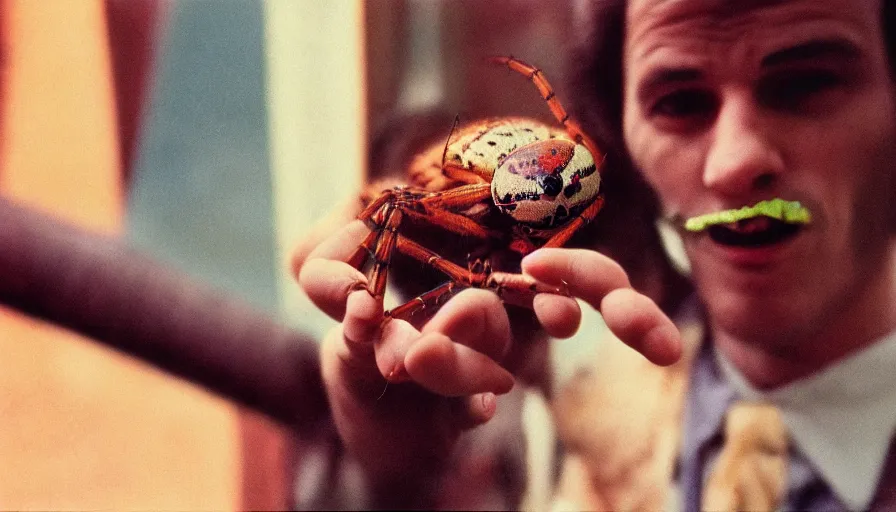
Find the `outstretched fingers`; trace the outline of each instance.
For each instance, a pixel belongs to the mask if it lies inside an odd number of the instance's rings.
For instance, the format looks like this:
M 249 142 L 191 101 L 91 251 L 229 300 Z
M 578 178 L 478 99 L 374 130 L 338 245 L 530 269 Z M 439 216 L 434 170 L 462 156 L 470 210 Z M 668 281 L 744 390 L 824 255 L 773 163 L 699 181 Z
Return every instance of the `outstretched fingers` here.
M 600 312 L 610 330 L 624 342 L 645 356 L 648 360 L 661 365 L 673 364 L 680 357 L 681 349 L 680 335 L 673 323 L 651 299 L 633 290 L 625 272 L 615 261 L 594 251 L 582 249 L 556 249 L 549 248 L 536 251 L 523 259 L 522 268 L 525 273 L 547 284 L 565 287 L 571 295 L 582 299 Z M 563 323 L 568 322 L 575 328 L 580 320 L 580 312 L 568 305 L 563 310 L 556 307 L 571 299 L 557 296 L 541 298 L 536 304 L 536 312 L 543 324 L 549 321 L 553 329 L 560 330 Z
M 653 363 L 664 366 L 675 363 L 680 357 L 682 352 L 680 333 L 673 323 L 651 299 L 630 288 L 625 288 L 610 291 L 602 301 L 600 310 L 605 322 L 612 332 L 624 342 L 642 354 Z
M 542 248 L 528 255 L 522 261 L 522 268 L 525 273 L 546 284 L 565 288 L 573 295 L 582 299 L 597 308 L 605 295 L 614 289 L 631 287 L 627 275 L 620 265 L 613 260 L 597 252 L 585 249 L 572 249 Z

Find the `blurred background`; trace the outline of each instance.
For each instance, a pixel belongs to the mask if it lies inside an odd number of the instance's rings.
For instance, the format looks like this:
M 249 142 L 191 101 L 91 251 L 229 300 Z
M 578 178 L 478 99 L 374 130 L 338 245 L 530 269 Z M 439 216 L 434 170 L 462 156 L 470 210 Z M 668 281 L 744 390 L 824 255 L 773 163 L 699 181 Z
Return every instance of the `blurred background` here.
M 466 120 L 488 115 L 527 115 L 552 120 L 533 87 L 519 76 L 484 63 L 489 55 L 513 55 L 544 68 L 562 99 L 566 45 L 580 26 L 579 1 L 488 0 L 52 0 L 0 0 L 5 50 L 0 196 L 97 233 L 112 236 L 317 340 L 333 325 L 306 302 L 287 270 L 290 250 L 336 205 L 353 199 L 380 157 L 382 135 L 419 117 L 436 133 L 446 134 L 455 114 Z M 0 509 L 284 509 L 295 505 L 296 461 L 304 455 L 290 427 L 79 335 L 0 305 L 0 463 Z

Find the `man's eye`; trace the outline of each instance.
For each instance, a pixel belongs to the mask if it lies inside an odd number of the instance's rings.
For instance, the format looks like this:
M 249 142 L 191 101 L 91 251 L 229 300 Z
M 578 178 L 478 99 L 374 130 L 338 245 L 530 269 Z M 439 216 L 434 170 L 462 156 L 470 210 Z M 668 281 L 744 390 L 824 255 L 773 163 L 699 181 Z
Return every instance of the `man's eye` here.
M 807 71 L 785 72 L 770 76 L 761 81 L 757 94 L 760 102 L 772 108 L 795 111 L 811 107 L 813 101 L 828 91 L 833 90 L 844 83 L 840 76 L 835 73 L 824 70 L 805 70 Z
M 717 108 L 717 101 L 715 96 L 708 91 L 699 89 L 682 89 L 667 94 L 661 97 L 650 106 L 649 113 L 651 117 L 657 116 L 679 121 L 697 121 L 711 116 Z

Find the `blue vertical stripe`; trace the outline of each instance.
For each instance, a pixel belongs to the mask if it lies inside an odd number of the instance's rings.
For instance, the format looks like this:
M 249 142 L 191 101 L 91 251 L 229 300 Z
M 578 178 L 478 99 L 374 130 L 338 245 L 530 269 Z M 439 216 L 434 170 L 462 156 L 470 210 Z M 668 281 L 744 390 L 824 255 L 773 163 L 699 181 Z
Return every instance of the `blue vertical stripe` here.
M 133 242 L 178 267 L 227 290 L 238 294 L 256 305 L 276 314 L 278 305 L 271 180 L 267 136 L 262 2 L 197 0 L 173 3 L 170 21 L 156 64 L 156 73 L 140 141 L 129 207 L 128 235 Z

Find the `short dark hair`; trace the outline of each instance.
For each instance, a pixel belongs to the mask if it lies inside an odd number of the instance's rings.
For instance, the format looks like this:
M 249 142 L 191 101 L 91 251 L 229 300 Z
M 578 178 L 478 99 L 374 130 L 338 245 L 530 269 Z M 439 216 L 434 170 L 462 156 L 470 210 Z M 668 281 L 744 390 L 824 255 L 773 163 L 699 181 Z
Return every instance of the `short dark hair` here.
M 676 305 L 681 293 L 667 294 L 671 284 L 673 289 L 681 282 L 663 256 L 664 264 L 657 264 L 657 254 L 663 254 L 662 244 L 654 226 L 661 213 L 656 195 L 633 165 L 626 149 L 622 130 L 623 86 L 623 49 L 625 34 L 626 0 L 592 0 L 591 25 L 582 42 L 570 52 L 571 58 L 568 73 L 572 81 L 570 98 L 572 111 L 586 130 L 608 153 L 602 170 L 603 188 L 607 198 L 606 205 L 587 234 L 594 241 L 591 245 L 617 259 L 629 273 L 633 283 L 652 283 L 666 289 L 655 296 L 668 311 Z M 881 20 L 891 76 L 896 82 L 896 0 L 881 0 Z M 632 248 L 632 231 L 641 223 L 641 239 Z

